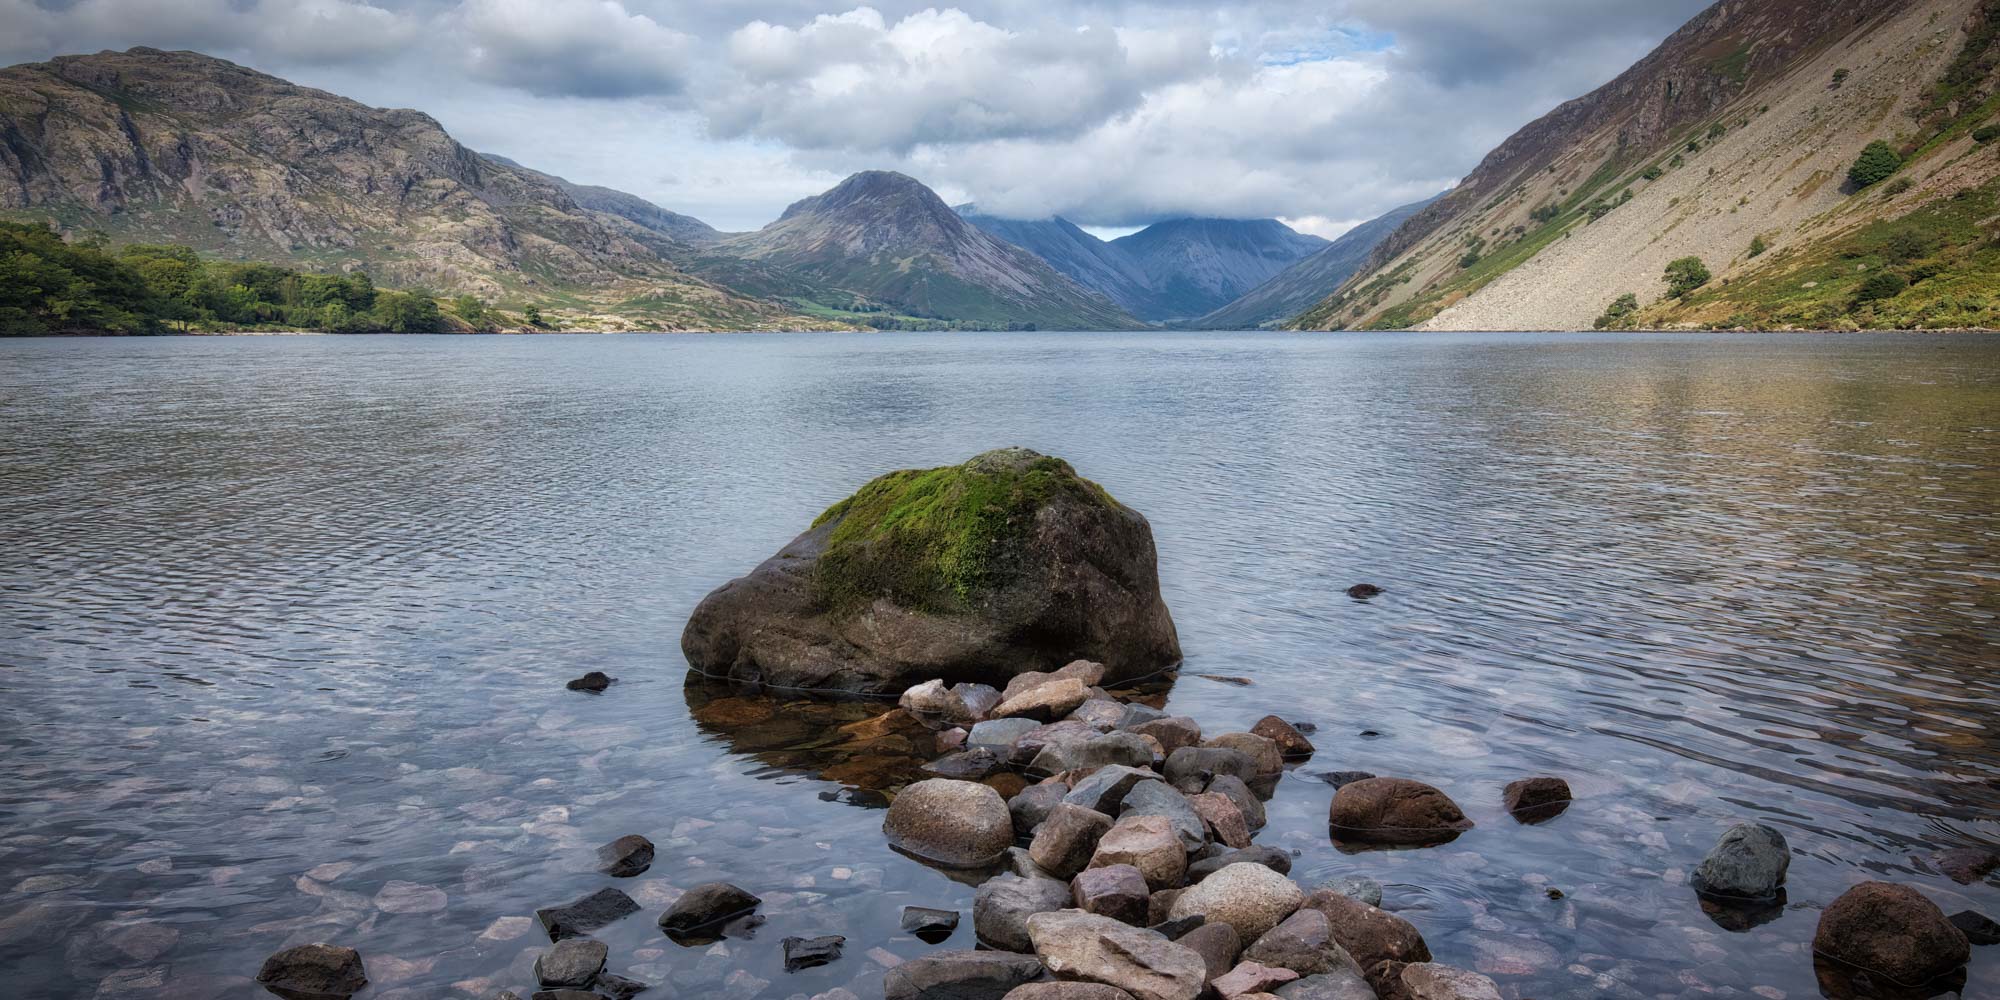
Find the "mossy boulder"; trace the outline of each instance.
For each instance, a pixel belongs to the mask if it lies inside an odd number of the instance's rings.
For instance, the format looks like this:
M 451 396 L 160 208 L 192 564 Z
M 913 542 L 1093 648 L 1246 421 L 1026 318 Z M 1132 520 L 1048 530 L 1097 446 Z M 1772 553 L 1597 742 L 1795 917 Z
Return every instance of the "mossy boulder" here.
M 682 649 L 695 671 L 743 683 L 868 694 L 895 694 L 930 679 L 995 685 L 1027 671 L 1052 671 L 1081 658 L 1105 665 L 1105 683 L 1136 680 L 1176 666 L 1181 658 L 1176 632 L 1159 592 L 1155 550 L 1148 521 L 1061 461 L 1022 448 L 980 454 L 963 465 L 888 473 L 827 510 L 810 528 L 749 574 L 710 593 L 693 613 L 682 637 Z

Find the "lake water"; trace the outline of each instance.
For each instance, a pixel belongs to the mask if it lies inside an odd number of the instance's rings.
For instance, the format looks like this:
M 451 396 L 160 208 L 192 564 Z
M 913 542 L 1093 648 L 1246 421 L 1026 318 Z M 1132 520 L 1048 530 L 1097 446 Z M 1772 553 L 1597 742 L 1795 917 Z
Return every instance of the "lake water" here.
M 0 994 L 16 997 L 248 997 L 261 959 L 288 944 L 325 939 L 362 950 L 376 1000 L 527 993 L 542 937 L 531 912 L 597 890 L 590 849 L 634 831 L 660 845 L 652 871 L 621 882 L 647 909 L 604 931 L 614 971 L 668 986 L 647 996 L 795 997 L 843 986 L 877 996 L 883 967 L 932 948 L 896 930 L 903 904 L 959 907 L 967 917 L 948 947 L 971 947 L 971 887 L 889 851 L 880 835 L 881 786 L 906 781 L 923 734 L 871 732 L 875 707 L 771 704 L 688 686 L 677 637 L 690 609 L 872 475 L 1018 444 L 1065 457 L 1151 520 L 1187 664 L 1167 703 L 1218 733 L 1272 712 L 1317 725 L 1318 755 L 1280 783 L 1261 842 L 1297 851 L 1294 878 L 1372 875 L 1443 961 L 1491 973 L 1510 997 L 1815 997 L 1809 941 L 1821 906 L 1865 878 L 1912 882 L 1944 907 L 2000 914 L 2000 885 L 1955 885 L 1928 862 L 1934 850 L 2000 841 L 2000 338 L 1924 336 L 1026 335 L 50 340 L 0 342 Z M 1325 771 L 1353 769 L 1415 777 L 1450 791 L 1479 825 L 1455 843 L 1425 850 L 1344 855 L 1328 840 Z M 1787 910 L 1741 933 L 1707 918 L 1684 879 L 1723 829 L 1741 819 L 1779 827 L 1794 849 Z M 652 925 L 681 887 L 726 878 L 765 896 L 768 921 L 752 939 L 682 949 Z M 1505 782 L 1545 772 L 1568 778 L 1580 801 L 1551 824 L 1519 826 L 1499 806 Z M 778 940 L 832 932 L 850 939 L 838 964 L 787 975 Z M 2000 947 L 1976 950 L 1967 996 L 2000 997 Z M 604 697 L 564 691 L 562 682 L 592 668 L 621 678 Z M 1341 592 L 1360 580 L 1387 588 L 1368 604 Z

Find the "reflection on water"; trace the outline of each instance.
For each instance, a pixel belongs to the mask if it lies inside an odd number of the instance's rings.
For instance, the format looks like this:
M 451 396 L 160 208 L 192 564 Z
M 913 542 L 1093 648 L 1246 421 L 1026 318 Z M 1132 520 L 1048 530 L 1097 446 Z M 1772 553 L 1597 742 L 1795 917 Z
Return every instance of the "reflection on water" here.
M 777 704 L 684 684 L 679 625 L 707 589 L 752 567 L 831 502 L 886 468 L 945 463 L 1006 443 L 1064 456 L 1151 518 L 1188 666 L 1166 705 L 1220 732 L 1274 712 L 1317 724 L 1318 754 L 1279 783 L 1260 842 L 1295 850 L 1299 881 L 1361 873 L 1388 883 L 1386 904 L 1420 926 L 1441 960 L 1491 973 L 1513 997 L 1812 996 L 1820 992 L 1807 943 L 1820 906 L 1865 877 L 1914 882 L 1946 908 L 2000 912 L 2000 887 L 1951 883 L 1928 859 L 1939 848 L 2000 842 L 2000 358 L 1995 337 L 963 336 L 609 338 L 270 338 L 3 342 L 0 346 L 0 971 L 21 996 L 241 996 L 264 955 L 300 940 L 340 940 L 363 950 L 377 999 L 470 996 L 532 985 L 533 911 L 594 892 L 593 848 L 630 832 L 659 845 L 653 869 L 621 884 L 646 910 L 603 931 L 613 970 L 688 995 L 785 998 L 843 986 L 871 996 L 886 966 L 934 947 L 898 930 L 902 905 L 969 909 L 972 889 L 886 848 L 877 807 L 927 759 L 930 735 L 866 703 Z M 1479 825 L 1441 848 L 1343 855 L 1327 837 L 1328 772 L 1404 774 L 1445 788 Z M 1712 920 L 1685 882 L 1693 863 L 1737 819 L 1778 827 L 1796 851 L 1785 908 Z M 692 950 L 663 939 L 652 920 L 683 888 L 722 877 L 765 897 L 755 936 Z M 1579 800 L 1558 819 L 1522 826 L 1500 804 L 1506 782 L 1544 772 L 1567 777 Z M 840 962 L 787 974 L 779 940 L 846 934 Z M 2000 956 L 1977 949 L 1967 996 L 2000 988 Z M 622 678 L 601 697 L 561 688 L 588 668 Z M 1364 579 L 1387 589 L 1364 603 L 1343 592 Z M 943 947 L 970 946 L 969 919 Z

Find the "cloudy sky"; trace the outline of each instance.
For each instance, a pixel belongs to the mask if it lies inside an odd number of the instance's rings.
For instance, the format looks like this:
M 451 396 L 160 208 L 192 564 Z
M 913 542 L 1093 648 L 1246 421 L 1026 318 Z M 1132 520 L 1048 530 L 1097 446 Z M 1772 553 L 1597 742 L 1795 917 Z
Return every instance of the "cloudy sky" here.
M 1553 107 L 1610 79 L 1705 5 L 1709 0 L 1158 0 L 1146 4 L 1081 0 L 964 0 L 952 7 L 879 0 L 864 5 L 787 0 L 0 0 L 0 60 L 10 63 L 132 45 L 195 49 L 379 106 L 415 107 L 436 117 L 462 142 L 571 179 L 628 190 L 726 229 L 753 229 L 859 168 L 896 168 L 994 213 L 1032 219 L 1057 214 L 1107 233 L 1177 216 L 1278 217 L 1325 236 L 1448 187 L 1504 136 Z

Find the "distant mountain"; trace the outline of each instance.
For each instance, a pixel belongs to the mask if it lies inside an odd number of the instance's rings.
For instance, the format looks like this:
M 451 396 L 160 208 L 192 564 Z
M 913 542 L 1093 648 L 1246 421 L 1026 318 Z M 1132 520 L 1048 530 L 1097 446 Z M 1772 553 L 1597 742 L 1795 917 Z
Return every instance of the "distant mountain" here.
M 1044 220 L 1011 220 L 984 214 L 973 205 L 963 205 L 956 210 L 970 222 L 991 235 L 1032 252 L 1060 272 L 1089 289 L 1097 291 L 1136 316 L 1146 318 L 1154 298 L 1149 278 L 1141 265 L 1122 249 L 1117 248 L 1060 217 Z
M 532 173 L 559 187 L 583 208 L 616 216 L 671 239 L 697 246 L 715 242 L 725 235 L 701 220 L 665 209 L 641 197 L 606 187 L 576 184 L 560 177 L 532 170 L 508 158 L 496 154 L 484 153 L 486 159 Z
M 1184 219 L 1158 223 L 1138 233 L 1106 243 L 1062 218 L 1030 221 L 1004 219 L 984 214 L 968 204 L 958 210 L 979 229 L 1029 250 L 1075 281 L 1100 293 L 1141 319 L 1156 323 L 1186 320 L 1227 304 L 1328 243 L 1321 238 L 1297 233 L 1275 220 Z
M 1376 246 L 1415 214 L 1437 198 L 1397 208 L 1376 219 L 1359 225 L 1317 252 L 1297 262 L 1232 303 L 1188 325 L 1208 329 L 1254 329 L 1291 319 L 1338 287 L 1365 263 Z
M 792 293 L 837 312 L 883 308 L 913 317 L 995 327 L 1031 325 L 1043 329 L 1120 329 L 1139 325 L 1108 299 L 1077 284 L 1034 254 L 995 237 L 967 222 L 922 183 L 896 172 L 870 171 L 852 176 L 828 192 L 794 203 L 778 220 L 760 231 L 728 237 L 710 247 L 697 269 L 725 281 L 750 283 L 795 282 Z
M 1111 246 L 1125 253 L 1143 270 L 1152 289 L 1152 299 L 1142 318 L 1157 321 L 1188 320 L 1208 315 L 1269 280 L 1294 263 L 1326 247 L 1328 240 L 1297 232 L 1275 220 L 1184 219 L 1159 223 L 1111 242 Z
M 1732 0 L 1708 7 L 1610 84 L 1560 106 L 1499 144 L 1451 193 L 1408 220 L 1343 287 L 1293 321 L 1303 328 L 1495 330 L 1608 327 L 1843 328 L 2000 326 L 2000 255 L 1991 238 L 2000 210 L 2000 161 L 1992 150 L 2000 129 L 2000 0 Z M 1666 280 L 1670 264 L 1689 278 L 1680 288 Z
M 385 284 L 476 294 L 500 304 L 547 303 L 597 328 L 732 329 L 801 325 L 807 320 L 685 273 L 639 235 L 638 225 L 589 208 L 549 176 L 482 157 L 453 140 L 435 120 L 417 111 L 376 109 L 200 54 L 138 48 L 0 69 L 0 217 L 107 233 L 115 243 L 173 242 L 226 258 L 263 260 L 320 270 L 365 269 Z

